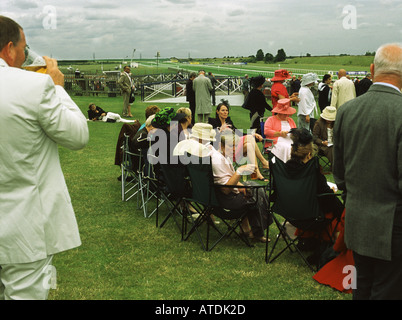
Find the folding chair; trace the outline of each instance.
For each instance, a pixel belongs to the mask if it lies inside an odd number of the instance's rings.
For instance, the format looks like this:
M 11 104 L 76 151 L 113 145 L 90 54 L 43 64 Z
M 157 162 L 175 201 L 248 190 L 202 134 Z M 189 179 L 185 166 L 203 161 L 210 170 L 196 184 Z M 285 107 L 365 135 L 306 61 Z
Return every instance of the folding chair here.
M 219 204 L 216 193 L 217 189 L 225 186 L 214 184 L 211 161 L 210 157 L 199 158 L 195 163 L 193 162 L 187 165 L 188 172 L 190 177 L 192 193 L 190 198 L 185 200 L 199 210 L 199 216 L 194 221 L 190 214 L 193 226 L 186 236 L 185 241 L 189 238 L 193 232 L 197 232 L 198 237 L 205 251 L 210 251 L 225 238 L 229 237 L 233 233 L 243 242 L 250 247 L 252 246 L 247 237 L 243 236 L 244 232 L 241 226 L 242 220 L 249 214 L 251 210 L 256 210 L 255 206 L 258 199 L 244 207 L 237 210 L 231 210 L 224 208 Z M 207 231 L 206 244 L 202 241 L 200 233 L 200 227 L 206 222 L 207 226 Z M 209 247 L 210 235 L 210 230 L 211 226 L 218 234 L 218 239 Z M 216 225 L 210 215 L 220 218 L 226 230 L 222 231 Z M 260 185 L 258 186 L 244 186 L 244 188 L 250 189 L 265 188 L 265 186 Z M 239 226 L 241 233 L 235 231 Z M 236 186 L 230 186 L 228 187 L 239 188 Z
M 187 216 L 188 208 L 184 199 L 190 197 L 191 191 L 186 166 L 180 164 L 161 164 L 160 167 L 163 179 L 164 189 L 163 195 L 167 204 L 168 204 L 169 210 L 168 214 L 160 225 L 160 229 L 165 225 L 170 218 L 172 218 L 179 229 L 183 240 L 184 234 L 184 220 Z M 181 219 L 181 226 L 178 224 L 177 217 Z M 159 211 L 157 211 L 156 216 L 158 222 Z
M 141 155 L 136 153 L 130 152 L 129 144 L 130 142 L 130 136 L 124 133 L 124 140 L 122 146 L 121 175 L 121 189 L 122 201 L 129 201 L 133 196 L 137 195 L 137 205 L 138 203 L 138 198 L 140 190 L 141 185 L 141 181 L 138 172 L 137 168 L 133 168 L 133 161 L 132 157 L 136 157 L 141 158 Z
M 150 142 L 150 147 L 146 150 L 142 150 L 142 163 L 143 163 L 141 171 L 142 182 L 141 193 L 142 204 L 141 207 L 144 213 L 144 217 L 149 218 L 158 211 L 158 208 L 165 202 L 166 198 L 163 194 L 163 185 L 160 179 L 161 175 L 160 171 L 160 167 L 154 165 L 155 161 L 153 160 L 154 156 L 152 152 L 149 151 L 152 149 Z M 156 203 L 151 212 L 149 206 L 152 200 L 156 200 Z M 158 227 L 158 220 L 156 220 L 156 224 Z
M 306 232 L 312 233 L 319 241 L 323 242 L 323 230 L 328 230 L 334 219 L 326 219 L 324 214 L 320 208 L 318 198 L 324 196 L 338 196 L 338 194 L 317 194 L 317 170 L 319 169 L 318 159 L 315 158 L 302 167 L 294 170 L 287 169 L 285 164 L 280 159 L 273 157 L 270 162 L 270 187 L 271 191 L 269 197 L 271 212 L 270 212 L 279 232 L 268 255 L 268 242 L 267 240 L 265 258 L 267 263 L 271 263 L 281 255 L 288 249 L 292 252 L 296 251 L 311 270 L 316 271 L 312 264 L 307 260 L 302 251 L 298 248 L 297 244 Z M 286 222 L 290 223 L 294 226 L 299 229 L 300 233 L 293 239 L 289 236 L 285 229 Z M 273 257 L 272 256 L 281 238 L 285 240 L 285 246 L 278 254 Z M 284 218 L 283 224 L 277 219 L 276 214 Z M 327 233 L 328 239 L 333 240 L 333 234 Z
M 327 170 L 331 171 L 331 163 L 328 158 L 327 158 L 322 150 L 317 146 L 318 148 L 318 152 L 317 156 L 320 164 L 321 165 L 323 170 L 329 169 Z

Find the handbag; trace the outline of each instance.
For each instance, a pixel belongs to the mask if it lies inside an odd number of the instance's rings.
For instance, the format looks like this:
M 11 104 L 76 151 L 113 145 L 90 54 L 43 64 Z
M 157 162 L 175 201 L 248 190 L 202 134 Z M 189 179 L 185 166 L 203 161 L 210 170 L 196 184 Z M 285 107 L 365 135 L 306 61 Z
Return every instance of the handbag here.
M 130 93 L 129 102 L 129 103 L 133 103 L 135 100 L 134 89 L 132 88 Z

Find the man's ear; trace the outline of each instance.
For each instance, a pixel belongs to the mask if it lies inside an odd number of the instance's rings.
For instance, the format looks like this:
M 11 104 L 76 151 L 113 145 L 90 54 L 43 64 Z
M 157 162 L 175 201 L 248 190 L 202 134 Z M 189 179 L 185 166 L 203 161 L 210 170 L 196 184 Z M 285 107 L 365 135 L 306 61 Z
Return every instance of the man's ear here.
M 371 64 L 370 66 L 371 78 L 374 79 L 374 64 Z
M 0 58 L 2 58 L 9 66 L 13 67 L 15 62 L 16 54 L 15 47 L 12 41 L 11 41 L 5 45 L 0 52 Z

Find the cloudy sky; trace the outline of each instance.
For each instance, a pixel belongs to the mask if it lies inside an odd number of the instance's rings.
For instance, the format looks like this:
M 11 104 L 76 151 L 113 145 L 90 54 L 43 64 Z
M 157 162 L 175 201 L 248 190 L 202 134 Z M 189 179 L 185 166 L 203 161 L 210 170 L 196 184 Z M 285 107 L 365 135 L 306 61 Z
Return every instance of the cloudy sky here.
M 134 58 L 153 58 L 158 51 L 163 59 L 174 56 L 182 58 L 237 56 L 255 55 L 258 49 L 262 49 L 264 53 L 276 54 L 279 49 L 283 48 L 287 55 L 321 55 L 346 53 L 351 54 L 363 54 L 367 51 L 375 51 L 381 44 L 391 42 L 402 42 L 402 0 L 339 0 L 335 1 L 317 0 L 249 0 L 243 1 L 231 0 L 77 0 L 0 0 L 0 14 L 8 16 L 15 20 L 23 27 L 30 47 L 42 55 L 48 55 L 58 59 L 92 59 L 94 54 L 97 59 L 106 58 L 130 58 L 135 48 Z

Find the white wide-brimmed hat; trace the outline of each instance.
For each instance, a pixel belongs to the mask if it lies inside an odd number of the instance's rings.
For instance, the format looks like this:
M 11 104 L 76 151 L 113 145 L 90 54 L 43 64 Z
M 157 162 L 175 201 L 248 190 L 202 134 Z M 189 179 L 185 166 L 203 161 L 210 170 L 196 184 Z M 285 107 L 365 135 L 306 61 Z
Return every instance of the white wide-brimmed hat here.
M 209 156 L 211 155 L 211 151 L 208 147 L 201 143 L 195 140 L 191 139 L 187 139 L 180 141 L 175 147 L 172 154 L 175 156 L 183 156 L 187 153 L 194 156 L 203 157 Z
M 197 123 L 192 127 L 191 131 L 192 130 L 190 137 L 193 138 L 200 139 L 204 141 L 216 141 L 215 137 L 216 133 L 212 126 L 212 125 L 204 123 Z
M 330 121 L 335 121 L 336 117 L 336 112 L 337 112 L 336 108 L 331 106 L 327 106 L 323 111 L 320 116 L 325 120 Z
M 302 86 L 305 86 L 312 83 L 317 81 L 318 79 L 318 78 L 317 74 L 313 73 L 308 73 L 303 75 L 301 83 Z

